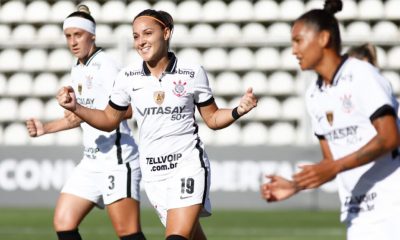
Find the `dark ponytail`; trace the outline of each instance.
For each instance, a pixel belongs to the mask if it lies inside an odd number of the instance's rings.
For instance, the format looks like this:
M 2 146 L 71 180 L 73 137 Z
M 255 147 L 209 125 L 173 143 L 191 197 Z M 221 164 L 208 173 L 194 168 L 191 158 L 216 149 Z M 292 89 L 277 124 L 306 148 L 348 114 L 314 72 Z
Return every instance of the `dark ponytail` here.
M 342 10 L 343 6 L 343 4 L 341 0 L 326 0 L 324 4 L 324 10 L 328 12 L 333 15 L 338 12 Z
M 323 9 L 314 9 L 307 12 L 300 16 L 295 22 L 302 22 L 310 26 L 314 27 L 316 31 L 320 32 L 321 31 L 327 31 L 330 33 L 330 37 L 328 45 L 330 48 L 334 49 L 339 56 L 341 52 L 341 39 L 338 21 L 335 17 L 334 14 L 342 10 L 343 4 L 341 0 L 325 0 L 324 7 Z

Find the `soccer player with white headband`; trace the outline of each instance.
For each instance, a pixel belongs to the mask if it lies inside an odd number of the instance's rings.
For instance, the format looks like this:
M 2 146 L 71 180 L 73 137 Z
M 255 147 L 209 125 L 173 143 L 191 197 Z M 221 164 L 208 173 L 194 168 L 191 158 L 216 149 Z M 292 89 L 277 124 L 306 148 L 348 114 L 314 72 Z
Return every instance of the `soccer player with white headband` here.
M 54 227 L 59 240 L 78 240 L 82 239 L 77 227 L 87 214 L 96 206 L 102 208 L 106 207 L 107 211 L 117 235 L 123 240 L 141 240 L 146 239 L 141 230 L 139 209 L 141 172 L 139 166 L 138 149 L 126 119 L 131 118 L 132 112 L 130 107 L 114 131 L 106 132 L 96 129 L 84 122 L 73 113 L 66 110 L 64 118 L 45 123 L 35 119 L 28 119 L 27 126 L 30 136 L 34 137 L 82 126 L 83 134 L 83 157 L 66 182 L 57 201 L 54 217 Z M 96 47 L 95 40 L 96 24 L 87 7 L 82 5 L 66 18 L 63 25 L 63 29 L 70 51 L 77 59 L 71 70 L 71 80 L 70 84 L 76 93 L 79 102 L 89 108 L 102 110 L 106 107 L 118 72 L 121 68 L 100 48 Z

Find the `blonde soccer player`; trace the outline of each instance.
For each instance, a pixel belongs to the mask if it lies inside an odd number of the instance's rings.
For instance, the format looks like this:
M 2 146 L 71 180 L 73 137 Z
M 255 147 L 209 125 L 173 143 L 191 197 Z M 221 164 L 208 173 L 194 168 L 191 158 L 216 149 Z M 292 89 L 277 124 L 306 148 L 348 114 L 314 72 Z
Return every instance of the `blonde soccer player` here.
M 64 118 L 45 123 L 35 119 L 30 119 L 26 123 L 30 136 L 34 137 L 78 127 L 83 129 L 83 158 L 75 168 L 63 187 L 55 208 L 54 219 L 54 227 L 59 240 L 77 240 L 82 239 L 78 227 L 87 214 L 95 207 L 106 208 L 116 233 L 123 240 L 141 240 L 145 239 L 141 229 L 139 208 L 140 204 L 140 192 L 139 185 L 141 178 L 139 163 L 138 148 L 126 119 L 131 117 L 132 112 L 129 108 L 121 118 L 121 122 L 116 125 L 114 130 L 110 132 L 101 131 L 84 122 L 72 112 L 67 111 Z M 71 88 L 75 90 L 77 102 L 91 109 L 104 109 L 107 105 L 115 80 L 120 68 L 102 49 L 96 46 L 95 41 L 96 36 L 95 32 L 96 24 L 87 7 L 81 5 L 78 11 L 72 13 L 64 20 L 63 27 L 68 46 L 71 52 L 77 59 L 71 70 Z

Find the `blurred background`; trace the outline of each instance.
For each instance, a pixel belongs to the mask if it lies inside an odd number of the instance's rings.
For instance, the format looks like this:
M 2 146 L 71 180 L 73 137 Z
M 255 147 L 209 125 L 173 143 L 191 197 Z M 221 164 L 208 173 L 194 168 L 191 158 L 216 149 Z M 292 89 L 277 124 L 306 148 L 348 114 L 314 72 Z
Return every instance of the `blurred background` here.
M 62 21 L 82 3 L 88 6 L 97 23 L 97 45 L 105 49 L 123 66 L 141 59 L 132 48 L 133 43 L 131 24 L 133 17 L 142 10 L 149 8 L 168 11 L 174 18 L 175 24 L 171 47 L 180 59 L 201 64 L 206 70 L 219 107 L 235 107 L 248 86 L 252 86 L 259 99 L 258 107 L 227 129 L 216 131 L 209 130 L 198 116 L 200 133 L 212 162 L 212 201 L 215 209 L 325 209 L 338 209 L 337 193 L 334 183 L 325 184 L 321 189 L 306 192 L 282 203 L 268 204 L 261 200 L 258 190 L 265 174 L 275 173 L 290 177 L 296 170 L 298 164 L 320 160 L 319 148 L 310 128 L 303 102 L 303 95 L 307 86 L 316 76 L 311 72 L 300 72 L 296 59 L 291 53 L 290 31 L 292 21 L 307 10 L 323 7 L 324 0 L 224 0 L 198 1 L 186 0 L 112 1 L 0 0 L 0 207 L 52 207 L 66 178 L 73 167 L 81 158 L 81 129 L 75 129 L 33 139 L 28 136 L 24 123 L 27 118 L 34 117 L 46 121 L 63 116 L 63 111 L 58 105 L 55 98 L 56 91 L 68 82 L 70 68 L 75 59 L 67 48 L 62 29 Z M 344 51 L 352 46 L 370 42 L 377 46 L 378 63 L 383 74 L 391 83 L 397 97 L 400 93 L 400 0 L 343 0 L 343 10 L 336 15 L 340 22 Z M 136 134 L 136 125 L 133 119 L 131 123 Z M 143 193 L 145 208 L 149 206 Z

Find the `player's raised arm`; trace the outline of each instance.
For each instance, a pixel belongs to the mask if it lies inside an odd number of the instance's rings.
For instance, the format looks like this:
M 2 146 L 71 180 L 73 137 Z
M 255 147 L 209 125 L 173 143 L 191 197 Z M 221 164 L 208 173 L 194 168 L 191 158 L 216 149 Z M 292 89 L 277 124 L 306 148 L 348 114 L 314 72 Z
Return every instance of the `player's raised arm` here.
M 60 105 L 64 108 L 74 113 L 84 121 L 90 125 L 98 129 L 105 131 L 111 131 L 117 128 L 120 122 L 124 119 L 126 110 L 117 110 L 108 105 L 105 110 L 90 109 L 83 106 L 77 103 L 75 94 L 72 87 L 64 87 L 59 90 L 57 95 L 57 99 Z
M 257 99 L 253 92 L 252 88 L 248 88 L 246 92 L 241 99 L 239 106 L 233 109 L 219 109 L 215 102 L 209 105 L 200 107 L 198 108 L 201 115 L 204 121 L 208 127 L 215 130 L 224 128 L 230 125 L 236 120 L 250 111 L 257 106 Z

